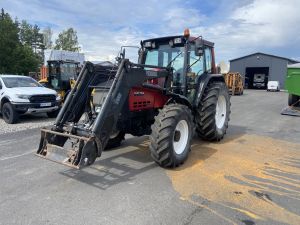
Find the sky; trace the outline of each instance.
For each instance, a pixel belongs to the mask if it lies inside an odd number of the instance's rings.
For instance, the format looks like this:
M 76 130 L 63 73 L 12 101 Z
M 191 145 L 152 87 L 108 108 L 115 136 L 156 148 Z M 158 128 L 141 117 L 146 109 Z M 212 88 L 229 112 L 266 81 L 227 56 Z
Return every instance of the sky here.
M 150 0 L 144 1 L 130 0 L 84 0 L 80 1 L 74 0 L 0 0 L 0 8 L 4 8 L 13 18 L 24 19 L 31 23 L 38 24 L 41 28 L 50 27 L 53 31 L 53 41 L 62 30 L 72 27 L 77 30 L 79 43 L 82 51 L 85 55 L 87 60 L 95 61 L 110 60 L 114 59 L 122 45 L 139 45 L 140 40 L 157 37 L 183 34 L 184 28 L 189 28 L 192 36 L 202 35 L 204 39 L 215 42 L 216 62 L 226 61 L 256 52 L 262 52 L 290 58 L 300 60 L 300 0 L 210 0 Z

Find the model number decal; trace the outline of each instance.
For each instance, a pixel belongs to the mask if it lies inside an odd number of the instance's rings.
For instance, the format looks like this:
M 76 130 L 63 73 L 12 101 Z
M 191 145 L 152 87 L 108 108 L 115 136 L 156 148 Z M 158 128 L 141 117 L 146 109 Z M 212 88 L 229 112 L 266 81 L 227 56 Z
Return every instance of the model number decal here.
M 146 75 L 150 77 L 157 77 L 158 75 L 157 71 L 147 70 L 146 71 Z
M 132 94 L 134 94 L 134 96 L 143 96 L 145 93 L 142 91 L 136 91 Z

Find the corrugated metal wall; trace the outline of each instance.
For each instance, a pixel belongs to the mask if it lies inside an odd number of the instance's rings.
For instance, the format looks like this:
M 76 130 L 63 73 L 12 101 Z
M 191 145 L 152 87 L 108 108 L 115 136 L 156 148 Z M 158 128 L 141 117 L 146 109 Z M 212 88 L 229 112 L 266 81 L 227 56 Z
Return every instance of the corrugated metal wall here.
M 230 62 L 230 71 L 239 72 L 243 77 L 245 81 L 245 76 L 246 68 L 249 67 L 269 67 L 269 76 L 268 80 L 271 81 L 271 80 L 280 82 L 280 87 L 284 89 L 285 77 L 286 77 L 288 60 L 280 58 L 269 56 L 262 54 L 254 54 L 256 55 L 251 55 L 247 57 L 235 60 Z

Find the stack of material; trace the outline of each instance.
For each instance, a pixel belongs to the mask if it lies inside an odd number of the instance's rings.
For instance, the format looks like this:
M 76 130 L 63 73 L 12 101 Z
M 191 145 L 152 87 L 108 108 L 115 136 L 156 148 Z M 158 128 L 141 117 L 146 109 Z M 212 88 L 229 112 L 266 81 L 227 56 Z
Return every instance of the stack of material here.
M 241 74 L 237 72 L 229 72 L 226 74 L 224 74 L 225 82 L 228 88 L 229 92 L 233 95 L 242 95 L 244 87 L 243 86 L 243 82 Z

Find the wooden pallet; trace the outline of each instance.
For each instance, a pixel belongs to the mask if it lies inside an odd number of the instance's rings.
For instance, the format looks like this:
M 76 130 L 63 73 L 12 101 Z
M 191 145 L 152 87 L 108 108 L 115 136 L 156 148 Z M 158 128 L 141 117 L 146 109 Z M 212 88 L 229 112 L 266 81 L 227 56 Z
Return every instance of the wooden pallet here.
M 229 92 L 233 95 L 242 95 L 243 93 L 243 88 L 244 90 L 243 84 L 243 80 L 241 74 L 237 72 L 228 72 L 228 73 L 224 75 L 226 85 L 227 85 Z

